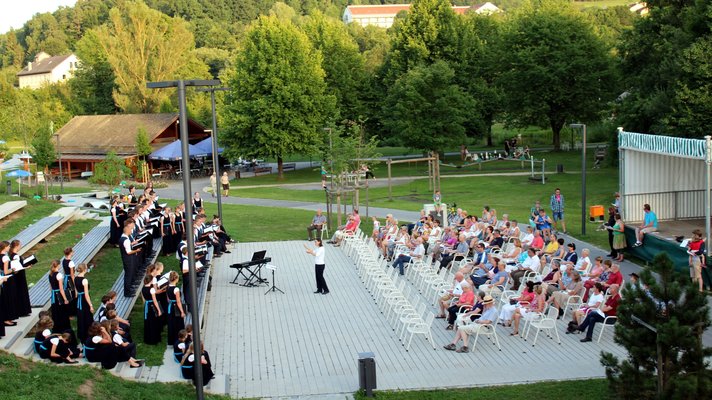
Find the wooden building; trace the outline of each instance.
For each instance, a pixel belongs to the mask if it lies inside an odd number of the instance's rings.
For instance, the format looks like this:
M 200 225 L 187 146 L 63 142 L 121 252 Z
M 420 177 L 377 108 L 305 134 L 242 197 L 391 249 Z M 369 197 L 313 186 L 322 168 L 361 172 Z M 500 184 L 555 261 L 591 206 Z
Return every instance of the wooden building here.
M 135 145 L 137 135 L 140 129 L 145 130 L 153 150 L 157 150 L 170 143 L 179 139 L 179 122 L 177 113 L 163 113 L 157 114 L 88 115 L 84 116 L 75 116 L 57 132 L 59 144 L 57 149 L 61 156 L 61 160 L 64 174 L 71 179 L 81 176 L 83 172 L 93 172 L 95 164 L 105 159 L 107 154 L 112 151 L 125 160 L 128 166 L 134 166 L 137 156 Z M 189 143 L 194 144 L 211 135 L 202 125 L 192 119 L 188 119 Z M 53 173 L 58 173 L 58 169 L 53 169 Z

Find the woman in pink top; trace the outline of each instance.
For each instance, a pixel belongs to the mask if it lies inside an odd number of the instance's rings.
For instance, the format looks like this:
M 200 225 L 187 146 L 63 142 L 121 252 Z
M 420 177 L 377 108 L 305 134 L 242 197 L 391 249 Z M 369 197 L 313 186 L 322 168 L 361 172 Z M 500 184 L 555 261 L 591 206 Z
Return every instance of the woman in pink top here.
M 519 325 L 522 318 L 531 319 L 540 314 L 543 313 L 546 303 L 546 293 L 543 291 L 541 286 L 537 285 L 534 289 L 536 294 L 534 300 L 529 304 L 525 306 L 516 308 L 513 317 L 513 331 L 509 336 L 514 336 L 518 334 Z

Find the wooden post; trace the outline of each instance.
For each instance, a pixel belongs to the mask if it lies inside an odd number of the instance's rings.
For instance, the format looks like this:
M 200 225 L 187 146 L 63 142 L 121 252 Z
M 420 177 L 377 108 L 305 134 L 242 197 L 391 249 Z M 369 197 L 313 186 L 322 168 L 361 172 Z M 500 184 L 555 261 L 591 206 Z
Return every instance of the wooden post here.
M 388 177 L 388 195 L 389 201 L 392 201 L 392 190 L 391 171 L 391 159 L 388 159 L 387 161 Z
M 71 161 L 67 161 L 67 171 L 68 181 L 71 181 Z
M 434 184 L 433 180 L 433 176 L 434 170 L 433 172 L 434 167 L 432 163 L 432 160 L 429 159 L 428 162 L 428 171 L 429 191 L 432 192 L 433 192 L 433 184 Z

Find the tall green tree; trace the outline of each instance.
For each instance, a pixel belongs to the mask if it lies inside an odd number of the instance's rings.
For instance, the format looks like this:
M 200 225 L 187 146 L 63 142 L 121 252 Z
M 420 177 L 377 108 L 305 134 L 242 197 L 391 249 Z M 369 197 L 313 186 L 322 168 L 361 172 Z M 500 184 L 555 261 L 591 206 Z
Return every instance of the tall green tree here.
M 363 57 L 359 54 L 358 46 L 354 40 L 349 34 L 342 22 L 325 16 L 320 12 L 316 12 L 309 16 L 303 28 L 316 49 L 322 53 L 322 67 L 325 72 L 325 79 L 329 93 L 336 97 L 337 107 L 340 114 L 340 119 L 345 119 L 351 121 L 358 121 L 359 117 L 363 117 L 365 112 L 360 96 L 363 91 L 366 77 Z
M 591 122 L 600 120 L 602 113 L 606 108 L 606 103 L 614 98 L 616 87 L 612 56 L 604 41 L 596 35 L 590 21 L 579 12 L 573 9 L 569 2 L 560 0 L 537 0 L 526 6 L 522 6 L 513 13 L 502 38 L 502 72 L 499 81 L 503 91 L 506 110 L 509 122 L 516 126 L 538 125 L 552 129 L 554 149 L 560 149 L 560 133 L 565 124 L 571 122 Z
M 89 30 L 77 44 L 75 51 L 80 62 L 80 66 L 76 71 L 74 77 L 68 82 L 77 102 L 80 106 L 83 114 L 111 114 L 116 112 L 116 106 L 114 102 L 113 93 L 117 88 L 115 82 L 115 75 L 106 53 L 99 40 L 96 31 Z
M 431 65 L 415 67 L 399 78 L 389 92 L 383 111 L 383 123 L 392 132 L 399 132 L 404 145 L 412 148 L 442 152 L 449 146 L 454 146 L 463 143 L 465 138 L 465 124 L 471 111 L 475 105 L 474 100 L 456 84 L 453 70 L 443 61 L 438 61 Z
M 452 9 L 449 0 L 415 0 L 403 18 L 397 18 L 391 30 L 391 49 L 386 61 L 384 76 L 386 82 L 391 83 L 408 70 L 422 64 L 431 64 L 439 60 L 450 61 L 456 59 L 459 53 L 457 16 Z
M 264 156 L 277 158 L 279 177 L 283 177 L 283 156 L 295 153 L 308 154 L 316 152 L 323 140 L 323 127 L 326 121 L 334 116 L 335 98 L 327 93 L 320 53 L 314 49 L 306 35 L 290 22 L 279 20 L 275 17 L 260 17 L 251 27 L 235 62 L 235 70 L 229 81 L 229 86 L 234 89 L 227 94 L 222 112 L 226 119 L 221 139 L 229 156 L 236 158 L 240 156 L 247 157 Z
M 166 98 L 171 95 L 170 91 L 147 89 L 146 82 L 161 81 L 185 78 L 182 73 L 194 63 L 201 63 L 194 57 L 194 39 L 185 21 L 180 18 L 171 18 L 160 12 L 152 9 L 142 2 L 126 1 L 110 11 L 108 24 L 97 29 L 96 34 L 115 75 L 116 88 L 112 94 L 118 107 L 125 112 L 155 112 Z
M 617 113 L 620 124 L 630 131 L 668 134 L 691 137 L 698 137 L 712 131 L 712 122 L 709 118 L 712 107 L 708 101 L 709 95 L 708 77 L 709 59 L 712 55 L 709 43 L 712 32 L 712 14 L 709 10 L 709 1 L 665 1 L 647 2 L 650 12 L 646 17 L 636 20 L 633 31 L 624 33 L 619 47 L 622 60 L 621 69 L 627 85 Z
M 109 190 L 119 185 L 121 181 L 131 176 L 131 170 L 126 165 L 123 159 L 119 158 L 115 152 L 111 151 L 107 154 L 105 159 L 95 165 L 94 174 L 89 178 L 89 182 L 93 184 L 104 185 Z
M 700 399 L 712 397 L 712 372 L 706 359 L 712 355 L 712 349 L 702 344 L 702 333 L 710 327 L 709 307 L 706 298 L 690 280 L 687 274 L 678 272 L 667 255 L 662 253 L 640 272 L 640 280 L 644 285 L 626 285 L 617 313 L 618 318 L 615 327 L 615 342 L 628 349 L 628 358 L 621 360 L 609 353 L 602 353 L 601 361 L 605 367 L 613 398 L 657 399 Z M 659 398 L 656 394 L 657 384 L 656 372 L 662 374 L 662 385 Z M 658 332 L 653 332 L 638 321 L 643 321 Z

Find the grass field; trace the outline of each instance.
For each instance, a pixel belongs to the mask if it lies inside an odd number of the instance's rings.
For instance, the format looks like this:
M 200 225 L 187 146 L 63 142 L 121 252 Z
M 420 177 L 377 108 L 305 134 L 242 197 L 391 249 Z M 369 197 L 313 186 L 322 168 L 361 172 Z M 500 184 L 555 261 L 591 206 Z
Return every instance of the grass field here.
M 496 399 L 519 400 L 530 400 L 534 398 L 545 398 L 549 400 L 568 400 L 574 398 L 578 400 L 597 400 L 610 398 L 607 394 L 607 381 L 603 379 L 595 379 L 591 380 L 567 381 L 534 383 L 523 385 L 514 385 L 490 387 L 484 387 L 465 389 L 455 389 L 424 391 L 375 392 L 373 398 L 383 400 L 461 400 Z M 357 392 L 355 400 L 363 400 L 368 399 L 363 392 Z
M 60 367 L 44 363 L 27 361 L 0 351 L 0 391 L 5 399 L 22 400 L 43 400 L 114 399 L 118 400 L 129 399 L 171 400 L 178 399 L 195 399 L 195 388 L 185 383 L 172 383 L 168 384 L 158 383 L 147 384 L 126 380 L 116 377 L 105 371 L 88 366 L 76 367 Z M 230 397 L 206 394 L 204 398 L 214 400 L 225 399 Z
M 591 1 L 574 1 L 574 6 L 581 8 L 597 7 L 601 8 L 605 8 L 619 6 L 624 6 L 633 3 L 633 1 L 627 0 L 595 0 Z

